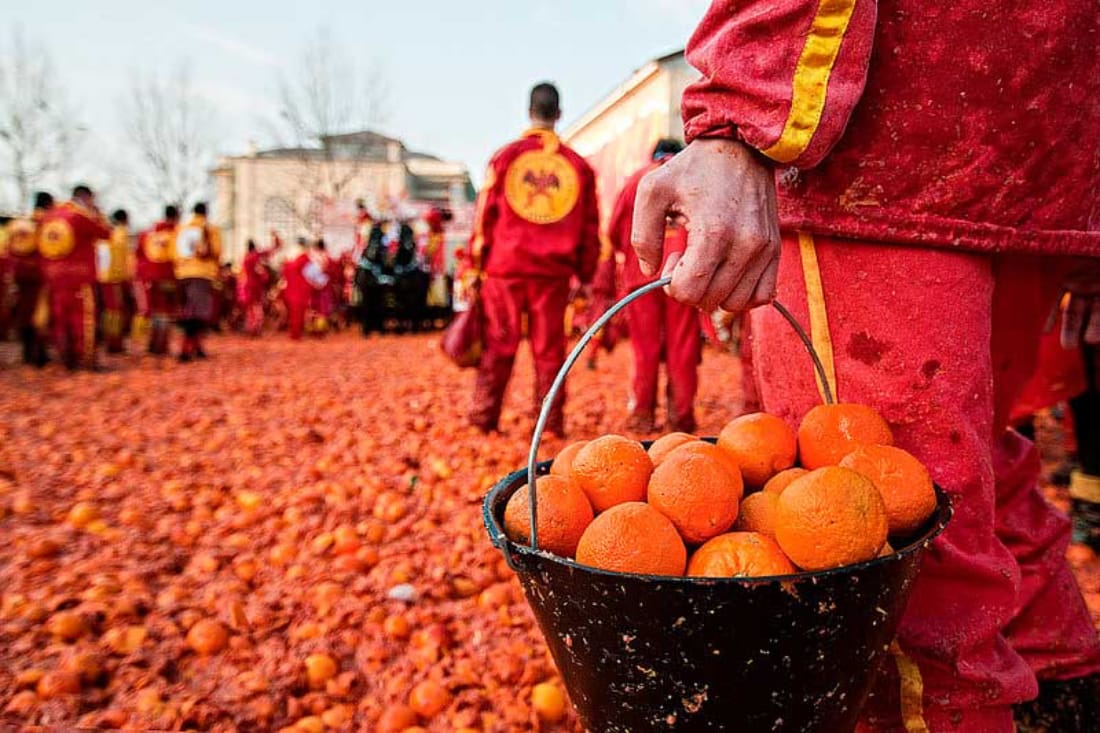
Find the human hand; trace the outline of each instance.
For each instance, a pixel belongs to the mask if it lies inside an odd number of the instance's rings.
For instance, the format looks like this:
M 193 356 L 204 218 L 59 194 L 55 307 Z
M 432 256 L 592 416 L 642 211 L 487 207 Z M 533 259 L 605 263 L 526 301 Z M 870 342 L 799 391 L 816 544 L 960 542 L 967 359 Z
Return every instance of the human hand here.
M 1066 278 L 1064 285 L 1068 295 L 1063 301 L 1063 315 L 1060 339 L 1063 347 L 1070 349 L 1078 347 L 1082 341 L 1089 344 L 1100 344 L 1100 259 L 1081 259 L 1075 263 Z
M 661 263 L 667 216 L 682 219 L 688 230 L 687 246 L 683 255 L 671 254 L 661 275 L 673 277 L 667 292 L 678 301 L 710 311 L 719 306 L 728 311 L 740 311 L 770 302 L 774 295 L 777 280 L 780 239 L 773 169 L 741 142 L 725 139 L 698 139 L 668 163 L 646 175 L 639 186 L 632 229 L 632 242 L 645 275 L 653 275 Z

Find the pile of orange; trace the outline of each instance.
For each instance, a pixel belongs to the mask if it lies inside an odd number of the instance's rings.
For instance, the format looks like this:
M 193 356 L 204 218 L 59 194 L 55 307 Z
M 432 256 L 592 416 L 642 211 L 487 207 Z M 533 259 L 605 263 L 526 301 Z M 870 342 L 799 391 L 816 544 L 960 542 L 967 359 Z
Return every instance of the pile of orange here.
M 653 442 L 648 451 L 639 443 L 614 434 L 566 447 L 552 465 L 550 475 L 537 478 L 539 547 L 592 567 L 615 572 L 673 576 L 726 577 L 767 577 L 830 569 L 867 561 L 891 551 L 888 538 L 902 544 L 922 527 L 936 509 L 936 494 L 928 471 L 915 456 L 895 446 L 889 425 L 874 409 L 857 403 L 816 406 L 804 416 L 797 432 L 778 417 L 762 413 L 747 414 L 728 423 L 713 444 L 689 434 L 673 432 Z M 505 511 L 505 530 L 513 541 L 527 543 L 530 531 L 528 486 L 513 494 Z

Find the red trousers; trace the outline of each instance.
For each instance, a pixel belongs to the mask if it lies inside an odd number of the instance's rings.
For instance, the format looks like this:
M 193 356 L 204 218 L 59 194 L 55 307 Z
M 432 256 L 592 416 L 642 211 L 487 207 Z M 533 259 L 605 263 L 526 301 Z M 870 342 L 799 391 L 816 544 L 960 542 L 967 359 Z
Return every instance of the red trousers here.
M 290 338 L 296 340 L 300 340 L 303 336 L 307 311 L 309 307 L 309 301 L 300 301 L 287 299 L 286 302 L 288 313 L 288 329 Z
M 140 280 L 134 282 L 134 294 L 138 318 L 143 327 L 135 326 L 135 339 L 143 329 L 145 324 L 149 325 L 149 344 L 148 349 L 151 354 L 167 354 L 171 323 L 175 315 L 176 280 Z
M 1030 699 L 1037 693 L 1036 677 L 1069 678 L 1100 670 L 1100 643 L 1066 559 L 1070 526 L 1067 518 L 1044 501 L 1037 487 L 1038 459 L 1033 445 L 1006 428 L 1010 408 L 1032 369 L 1042 324 L 1052 293 L 1054 259 L 990 256 L 831 239 L 785 236 L 778 297 L 806 326 L 812 323 L 807 302 L 815 302 L 810 270 L 819 270 L 828 324 L 814 323 L 814 342 L 831 341 L 839 400 L 875 405 L 892 425 L 897 444 L 918 456 L 952 498 L 956 514 L 943 535 L 928 549 L 897 637 L 902 654 L 886 665 L 865 711 L 864 731 L 924 730 L 911 725 L 920 716 L 932 732 L 999 733 L 1013 730 L 1011 704 Z M 789 326 L 769 307 L 753 311 L 754 360 L 765 409 L 795 424 L 820 398 L 810 360 Z
M 58 354 L 65 365 L 74 368 L 79 365 L 92 370 L 96 365 L 96 303 L 92 283 L 72 285 L 60 283 L 49 283 L 51 335 Z
M 262 300 L 250 298 L 244 302 L 243 306 L 245 315 L 245 331 L 248 335 L 255 336 L 261 335 L 264 321 L 264 309 Z
M 633 366 L 631 408 L 632 413 L 652 416 L 656 408 L 660 362 L 664 357 L 668 379 L 668 429 L 691 432 L 695 430 L 694 403 L 698 385 L 697 369 L 701 355 L 702 341 L 699 322 L 699 313 L 696 309 L 677 303 L 662 292 L 653 292 L 629 305 L 626 312 L 633 353 Z
M 101 331 L 108 350 L 114 353 L 121 352 L 123 347 L 123 323 L 125 307 L 123 285 L 122 283 L 101 283 L 99 287 L 102 308 L 101 321 Z
M 569 279 L 548 279 L 487 277 L 482 286 L 481 295 L 485 319 L 485 350 L 478 370 L 470 419 L 473 424 L 485 430 L 497 429 L 505 393 L 522 336 L 523 318 L 527 316 L 527 327 L 536 373 L 535 397 L 537 410 L 564 362 L 566 341 L 564 320 L 570 289 Z M 561 435 L 564 431 L 564 414 L 565 389 L 563 388 L 554 404 L 546 430 Z

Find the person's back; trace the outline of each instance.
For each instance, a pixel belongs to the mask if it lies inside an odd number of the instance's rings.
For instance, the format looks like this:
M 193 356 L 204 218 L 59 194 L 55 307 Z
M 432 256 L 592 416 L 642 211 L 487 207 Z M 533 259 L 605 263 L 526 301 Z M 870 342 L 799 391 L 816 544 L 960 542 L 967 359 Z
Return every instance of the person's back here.
M 95 315 L 96 243 L 110 236 L 110 228 L 96 207 L 94 194 L 88 186 L 78 185 L 73 190 L 72 201 L 51 208 L 43 215 L 38 234 L 38 248 L 48 289 L 50 308 L 50 326 L 56 350 L 68 368 L 75 369 L 78 365 L 90 369 L 96 369 Z
M 184 337 L 179 359 L 184 363 L 194 358 L 205 359 L 207 355 L 203 346 L 203 334 L 213 324 L 217 309 L 215 284 L 219 277 L 221 246 L 220 230 L 208 222 L 206 202 L 199 202 L 193 208 L 192 218 L 178 229 L 173 253 L 175 276 L 179 281 L 181 300 L 180 322 L 184 332 Z
M 532 128 L 492 156 L 479 197 L 470 249 L 471 269 L 483 276 L 481 299 L 486 321 L 486 345 L 479 369 L 470 422 L 483 431 L 497 430 L 502 403 L 526 315 L 536 371 L 536 405 L 544 397 L 564 359 L 565 340 L 564 321 L 572 277 L 588 284 L 595 272 L 600 250 L 594 174 L 586 162 L 557 138 L 554 128 L 561 115 L 557 88 L 545 82 L 532 88 L 530 109 Z M 562 435 L 564 393 L 553 408 L 547 430 Z
M 597 236 L 591 225 L 595 219 L 594 200 L 587 200 L 587 193 L 595 191 L 595 175 L 585 160 L 561 141 L 553 130 L 534 127 L 497 152 L 491 160 L 485 184 L 493 201 L 485 209 L 473 242 L 475 256 L 482 256 L 485 274 L 506 277 L 557 278 L 575 276 L 587 283 L 594 272 L 598 250 L 578 252 L 578 245 Z

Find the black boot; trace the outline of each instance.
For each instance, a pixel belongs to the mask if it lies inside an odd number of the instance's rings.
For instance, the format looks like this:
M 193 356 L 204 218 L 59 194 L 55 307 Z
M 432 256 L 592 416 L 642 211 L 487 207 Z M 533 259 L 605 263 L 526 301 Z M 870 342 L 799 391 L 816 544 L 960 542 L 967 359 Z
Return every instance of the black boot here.
M 1085 677 L 1056 681 L 1039 681 L 1039 696 L 1035 700 L 1016 705 L 1014 710 L 1018 733 L 1096 733 L 1100 720 L 1100 673 Z

